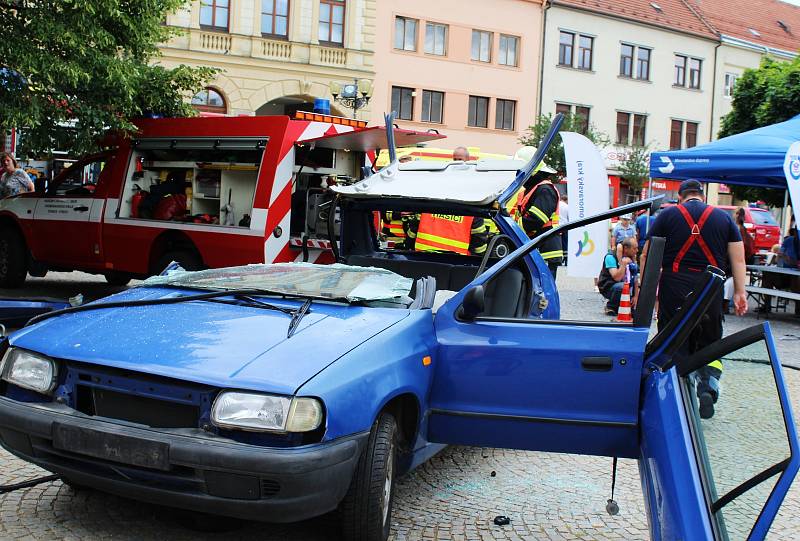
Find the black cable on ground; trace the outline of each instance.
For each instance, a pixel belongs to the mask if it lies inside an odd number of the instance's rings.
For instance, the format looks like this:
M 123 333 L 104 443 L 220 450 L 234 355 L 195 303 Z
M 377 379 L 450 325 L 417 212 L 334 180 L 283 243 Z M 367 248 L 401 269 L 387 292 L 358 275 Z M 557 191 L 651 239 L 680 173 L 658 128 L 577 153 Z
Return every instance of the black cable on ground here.
M 14 484 L 4 485 L 0 485 L 0 494 L 3 494 L 25 488 L 29 488 L 41 484 L 57 480 L 62 477 L 56 473 L 51 475 L 45 476 L 38 478 Z

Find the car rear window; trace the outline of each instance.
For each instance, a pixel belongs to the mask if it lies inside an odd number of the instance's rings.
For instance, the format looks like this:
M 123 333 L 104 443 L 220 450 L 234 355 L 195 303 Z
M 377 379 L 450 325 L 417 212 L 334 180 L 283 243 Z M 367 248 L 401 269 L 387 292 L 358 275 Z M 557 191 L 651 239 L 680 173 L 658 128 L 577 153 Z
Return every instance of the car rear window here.
M 755 210 L 751 209 L 750 213 L 754 223 L 758 225 L 778 226 L 777 222 L 772 215 L 768 211 L 762 210 Z

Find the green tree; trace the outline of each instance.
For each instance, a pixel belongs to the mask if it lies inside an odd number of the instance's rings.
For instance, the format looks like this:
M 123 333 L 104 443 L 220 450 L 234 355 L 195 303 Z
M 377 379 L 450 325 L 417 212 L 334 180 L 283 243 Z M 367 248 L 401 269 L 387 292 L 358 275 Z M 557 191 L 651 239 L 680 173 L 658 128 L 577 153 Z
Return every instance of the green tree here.
M 186 98 L 201 88 L 215 73 L 216 69 L 181 66 L 171 69 L 154 64 L 159 54 L 158 44 L 169 39 L 178 31 L 163 24 L 166 14 L 182 7 L 188 0 L 16 0 L 0 2 L 0 18 L 3 22 L 4 38 L 0 43 L 0 129 L 19 128 L 23 130 L 21 154 L 37 155 L 59 148 L 79 153 L 97 148 L 99 136 L 107 130 L 132 130 L 131 119 L 144 115 L 185 116 L 194 114 Z
M 747 69 L 737 81 L 732 96 L 732 109 L 722 120 L 722 124 L 718 137 L 724 137 L 787 120 L 800 113 L 800 57 L 788 62 L 764 58 L 758 69 Z M 783 207 L 784 197 L 784 189 L 759 188 L 734 185 L 730 188 L 737 198 L 750 201 L 762 200 L 772 206 Z
M 630 150 L 625 160 L 620 163 L 619 169 L 620 175 L 628 184 L 632 193 L 639 195 L 645 182 L 649 177 L 649 145 L 643 146 L 633 146 Z
M 610 143 L 609 138 L 602 132 L 596 130 L 593 124 L 587 124 L 584 116 L 573 114 L 565 114 L 565 118 L 560 131 L 569 131 L 582 133 L 594 143 L 599 146 L 604 146 Z M 552 123 L 553 113 L 538 116 L 535 124 L 531 125 L 519 139 L 520 144 L 533 146 L 538 148 Z M 563 141 L 557 136 L 545 155 L 544 161 L 562 176 L 566 174 L 566 164 L 563 147 Z

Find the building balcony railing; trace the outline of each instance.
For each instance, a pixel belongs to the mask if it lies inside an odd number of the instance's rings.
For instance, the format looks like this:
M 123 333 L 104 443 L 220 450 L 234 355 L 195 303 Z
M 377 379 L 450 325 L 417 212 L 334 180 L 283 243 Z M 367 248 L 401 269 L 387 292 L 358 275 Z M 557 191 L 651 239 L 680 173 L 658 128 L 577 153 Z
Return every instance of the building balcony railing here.
M 240 57 L 332 67 L 366 70 L 371 70 L 373 52 L 315 44 L 280 40 L 259 36 L 249 36 L 196 29 L 191 29 L 184 34 L 176 37 L 162 45 L 167 49 L 226 55 L 233 57 Z

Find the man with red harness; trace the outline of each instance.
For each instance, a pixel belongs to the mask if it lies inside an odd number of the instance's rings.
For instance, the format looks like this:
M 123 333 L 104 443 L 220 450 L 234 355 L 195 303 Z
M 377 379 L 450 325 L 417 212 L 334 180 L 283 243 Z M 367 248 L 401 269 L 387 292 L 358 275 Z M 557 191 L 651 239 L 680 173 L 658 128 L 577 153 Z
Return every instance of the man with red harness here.
M 734 279 L 734 306 L 738 315 L 744 314 L 747 309 L 745 286 L 745 266 L 743 242 L 737 227 L 727 212 L 704 204 L 702 186 L 698 180 L 687 180 L 681 183 L 679 190 L 679 205 L 664 209 L 655 220 L 648 235 L 666 238 L 659 289 L 658 327 L 660 332 L 677 312 L 684 300 L 694 288 L 699 277 L 709 264 L 721 269 Z M 690 354 L 722 338 L 722 291 L 718 300 L 712 302 L 708 311 L 693 332 L 680 354 Z M 723 368 L 720 360 L 716 360 L 697 371 L 697 392 L 701 418 L 711 418 L 714 413 L 714 406 L 719 396 L 719 381 Z M 641 262 L 644 269 L 650 241 L 644 245 Z

